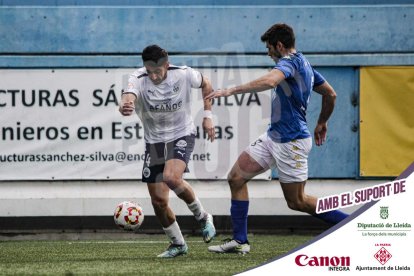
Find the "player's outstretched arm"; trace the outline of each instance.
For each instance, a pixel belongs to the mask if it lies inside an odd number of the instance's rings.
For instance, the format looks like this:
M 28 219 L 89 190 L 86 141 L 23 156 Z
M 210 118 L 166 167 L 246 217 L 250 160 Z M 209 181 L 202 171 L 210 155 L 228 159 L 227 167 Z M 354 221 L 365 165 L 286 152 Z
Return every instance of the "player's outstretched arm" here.
M 122 115 L 127 116 L 129 116 L 134 113 L 135 109 L 135 105 L 134 103 L 136 99 L 136 98 L 135 94 L 131 93 L 124 93 L 123 95 L 122 93 L 121 101 L 119 107 L 119 111 Z
M 212 118 L 212 100 L 210 99 L 204 99 L 204 116 L 202 125 L 204 130 L 207 132 L 208 136 L 207 140 L 211 140 L 211 142 L 213 142 L 215 138 L 215 129 L 214 124 Z M 203 79 L 203 83 L 201 85 L 203 98 L 204 98 L 212 92 L 212 87 L 211 83 L 208 78 L 207 79 L 204 75 Z
M 276 87 L 281 81 L 285 79 L 285 75 L 279 69 L 274 69 L 265 75 L 259 78 L 248 83 L 237 86 L 232 88 L 226 89 L 219 89 L 209 94 L 205 99 L 211 99 L 221 97 L 225 97 L 237 94 L 248 93 L 260 92 L 268 90 Z
M 314 132 L 314 136 L 316 145 L 319 146 L 323 144 L 326 140 L 327 128 L 327 122 L 331 115 L 334 109 L 336 97 L 336 93 L 330 84 L 326 80 L 324 83 L 318 86 L 314 87 L 314 91 L 322 95 L 322 105 L 320 114 Z

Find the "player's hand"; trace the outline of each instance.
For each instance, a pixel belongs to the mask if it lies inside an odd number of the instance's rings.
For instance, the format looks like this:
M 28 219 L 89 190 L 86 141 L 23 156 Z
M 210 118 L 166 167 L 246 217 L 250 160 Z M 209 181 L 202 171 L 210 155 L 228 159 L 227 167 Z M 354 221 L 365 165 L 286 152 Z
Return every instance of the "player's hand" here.
M 126 102 L 120 104 L 119 111 L 122 115 L 126 116 L 130 116 L 135 110 L 134 102 L 130 101 L 131 102 Z
M 208 95 L 204 98 L 204 100 L 208 100 L 221 97 L 226 97 L 230 95 L 230 90 L 228 89 L 217 89 L 219 90 L 214 90 Z
M 327 128 L 327 124 L 325 123 L 318 123 L 316 127 L 315 126 L 314 135 L 315 142 L 317 146 L 321 146 L 326 140 Z
M 215 128 L 213 122 L 211 118 L 207 118 L 205 117 L 202 124 L 204 131 L 207 132 L 208 136 L 207 140 L 211 140 L 211 142 L 213 142 L 215 138 Z

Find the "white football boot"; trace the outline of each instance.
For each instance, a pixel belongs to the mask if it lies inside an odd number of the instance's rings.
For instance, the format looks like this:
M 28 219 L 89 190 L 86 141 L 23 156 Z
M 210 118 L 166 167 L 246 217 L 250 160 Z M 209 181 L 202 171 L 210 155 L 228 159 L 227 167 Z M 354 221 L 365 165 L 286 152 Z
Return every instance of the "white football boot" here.
M 208 249 L 210 252 L 221 253 L 232 253 L 245 254 L 250 252 L 250 246 L 248 242 L 242 244 L 237 241 L 233 239 L 226 239 L 223 244 L 214 246 L 209 246 Z

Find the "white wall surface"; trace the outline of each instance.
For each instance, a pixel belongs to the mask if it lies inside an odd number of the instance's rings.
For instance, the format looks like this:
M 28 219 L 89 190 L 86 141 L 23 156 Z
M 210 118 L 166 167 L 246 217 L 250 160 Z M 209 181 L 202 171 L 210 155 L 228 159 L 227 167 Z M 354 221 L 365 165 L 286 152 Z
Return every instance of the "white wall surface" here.
M 125 200 L 133 200 L 141 204 L 146 215 L 154 215 L 146 185 L 139 181 L 64 181 L 44 182 L 40 181 L 24 182 L 0 182 L 0 217 L 41 216 L 111 216 L 117 204 Z M 303 215 L 301 213 L 290 210 L 286 204 L 278 181 L 255 180 L 249 183 L 250 205 L 249 215 Z M 189 181 L 198 196 L 204 205 L 205 209 L 215 215 L 229 215 L 230 205 L 230 191 L 226 181 Z M 357 189 L 388 182 L 384 180 L 309 180 L 306 187 L 307 193 L 319 197 L 338 194 L 345 192 L 351 192 Z M 191 215 L 184 202 L 177 198 L 175 194 L 170 192 L 170 203 L 176 215 Z M 355 206 L 342 210 L 349 213 L 361 206 Z

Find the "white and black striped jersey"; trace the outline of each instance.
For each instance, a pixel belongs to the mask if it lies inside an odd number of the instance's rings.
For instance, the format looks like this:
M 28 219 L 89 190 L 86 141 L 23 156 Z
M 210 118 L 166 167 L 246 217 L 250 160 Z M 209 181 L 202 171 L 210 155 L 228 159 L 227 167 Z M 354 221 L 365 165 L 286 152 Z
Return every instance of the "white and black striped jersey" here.
M 169 65 L 166 79 L 158 85 L 154 85 L 149 78 L 145 67 L 140 68 L 130 75 L 127 89 L 122 93 L 132 93 L 136 95 L 135 109 L 144 126 L 144 138 L 146 143 L 170 142 L 178 138 L 196 133 L 196 129 L 191 114 L 191 88 L 200 88 L 203 80 L 202 74 L 190 67 Z

